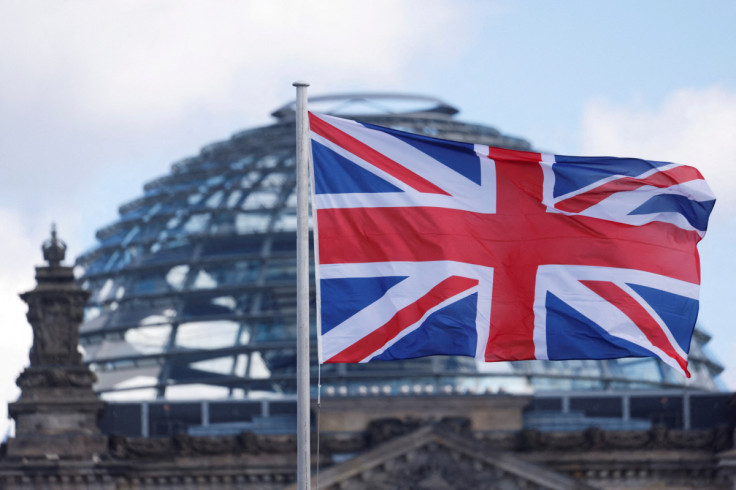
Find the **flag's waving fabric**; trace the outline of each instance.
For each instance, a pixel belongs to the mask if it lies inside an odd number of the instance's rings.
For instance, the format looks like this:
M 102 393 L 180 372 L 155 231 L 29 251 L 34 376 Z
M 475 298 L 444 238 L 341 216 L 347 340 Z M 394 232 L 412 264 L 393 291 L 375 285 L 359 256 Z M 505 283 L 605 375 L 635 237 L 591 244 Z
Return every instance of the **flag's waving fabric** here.
M 697 169 L 682 165 L 637 159 L 572 157 L 521 152 L 430 138 L 324 115 L 310 114 L 315 185 L 313 202 L 318 250 L 321 362 L 359 362 L 420 357 L 433 354 L 464 355 L 487 361 L 535 359 L 598 359 L 652 355 L 687 374 L 687 354 L 698 310 L 699 262 L 696 246 L 705 232 L 714 197 Z

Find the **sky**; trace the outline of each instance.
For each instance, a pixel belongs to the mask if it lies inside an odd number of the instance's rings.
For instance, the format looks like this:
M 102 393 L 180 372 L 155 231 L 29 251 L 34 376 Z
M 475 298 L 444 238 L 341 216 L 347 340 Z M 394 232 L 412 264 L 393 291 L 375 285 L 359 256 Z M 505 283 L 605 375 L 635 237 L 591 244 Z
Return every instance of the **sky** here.
M 731 251 L 736 235 L 736 1 L 597 1 L 331 0 L 319 1 L 73 0 L 7 0 L 0 3 L 0 326 L 5 333 L 0 348 L 0 429 L 5 418 L 5 402 L 18 396 L 14 380 L 26 364 L 32 336 L 18 293 L 34 288 L 34 266 L 42 264 L 40 247 L 54 221 L 69 247 L 68 262 L 95 243 L 94 231 L 116 220 L 118 206 L 141 195 L 143 183 L 167 173 L 171 164 L 239 130 L 270 123 L 270 112 L 295 98 L 292 81 L 308 80 L 310 95 L 349 92 L 405 92 L 436 96 L 461 109 L 460 119 L 494 126 L 504 133 L 526 138 L 538 149 L 560 154 L 633 156 L 689 164 L 700 169 L 718 198 L 707 236 L 699 246 L 702 269 L 700 325 L 714 337 L 709 348 L 726 367 L 721 379 L 731 389 L 736 389 L 736 334 L 730 314 L 736 265 Z

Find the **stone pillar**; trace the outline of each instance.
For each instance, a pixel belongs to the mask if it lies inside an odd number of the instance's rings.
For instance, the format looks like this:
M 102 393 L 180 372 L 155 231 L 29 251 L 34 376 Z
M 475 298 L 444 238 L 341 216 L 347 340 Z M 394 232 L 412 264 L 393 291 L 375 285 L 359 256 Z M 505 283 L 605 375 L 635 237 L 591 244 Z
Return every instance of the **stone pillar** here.
M 21 395 L 17 401 L 9 404 L 9 414 L 16 420 L 16 436 L 7 442 L 8 457 L 30 457 L 86 459 L 107 452 L 107 438 L 101 434 L 96 422 L 105 404 L 94 394 L 92 387 L 97 378 L 83 363 L 78 349 L 79 325 L 83 319 L 84 306 L 89 294 L 75 284 L 72 268 L 60 265 L 65 255 L 66 245 L 56 237 L 56 232 L 52 229 L 52 237 L 44 243 L 42 249 L 48 265 L 36 268 L 37 288 L 20 295 L 29 307 L 27 318 L 33 329 L 33 345 L 30 351 L 30 366 L 21 373 L 16 382 L 21 389 Z

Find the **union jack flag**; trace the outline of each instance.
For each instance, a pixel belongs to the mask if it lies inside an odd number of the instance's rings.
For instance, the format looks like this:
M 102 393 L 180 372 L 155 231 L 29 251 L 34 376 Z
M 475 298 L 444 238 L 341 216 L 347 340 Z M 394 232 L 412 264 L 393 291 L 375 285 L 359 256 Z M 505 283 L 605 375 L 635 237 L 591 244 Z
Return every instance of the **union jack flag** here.
M 437 354 L 470 356 L 487 361 L 539 359 L 598 359 L 654 355 L 687 375 L 687 354 L 698 311 L 699 265 L 696 245 L 704 235 L 715 198 L 697 169 L 683 165 L 637 159 L 562 156 L 510 150 L 437 139 L 330 116 L 310 113 L 313 158 L 315 226 L 320 317 L 320 362 L 366 362 L 376 360 L 405 359 Z

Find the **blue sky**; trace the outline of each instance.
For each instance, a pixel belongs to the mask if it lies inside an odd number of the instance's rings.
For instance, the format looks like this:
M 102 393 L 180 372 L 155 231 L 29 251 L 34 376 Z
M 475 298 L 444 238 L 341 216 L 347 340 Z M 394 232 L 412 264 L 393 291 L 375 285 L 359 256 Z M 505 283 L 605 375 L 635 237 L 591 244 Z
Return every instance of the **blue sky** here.
M 309 80 L 311 94 L 362 91 L 412 92 L 438 96 L 461 109 L 461 119 L 493 125 L 505 133 L 527 138 L 539 149 L 566 154 L 637 156 L 688 163 L 701 169 L 719 198 L 708 235 L 700 246 L 703 270 L 701 324 L 715 336 L 711 348 L 728 367 L 723 379 L 736 389 L 736 337 L 729 314 L 736 264 L 729 250 L 736 241 L 736 29 L 736 3 L 729 1 L 440 1 L 194 1 L 190 0 L 122 1 L 63 0 L 58 2 L 10 1 L 0 4 L 0 228 L 0 319 L 7 336 L 0 350 L 0 399 L 17 396 L 14 380 L 26 361 L 31 335 L 17 293 L 33 287 L 33 266 L 41 262 L 39 245 L 54 220 L 74 257 L 94 243 L 94 231 L 115 219 L 118 205 L 141 194 L 143 183 L 167 172 L 172 162 L 196 153 L 206 143 L 227 138 L 235 131 L 269 122 L 269 112 L 294 98 L 291 81 Z

